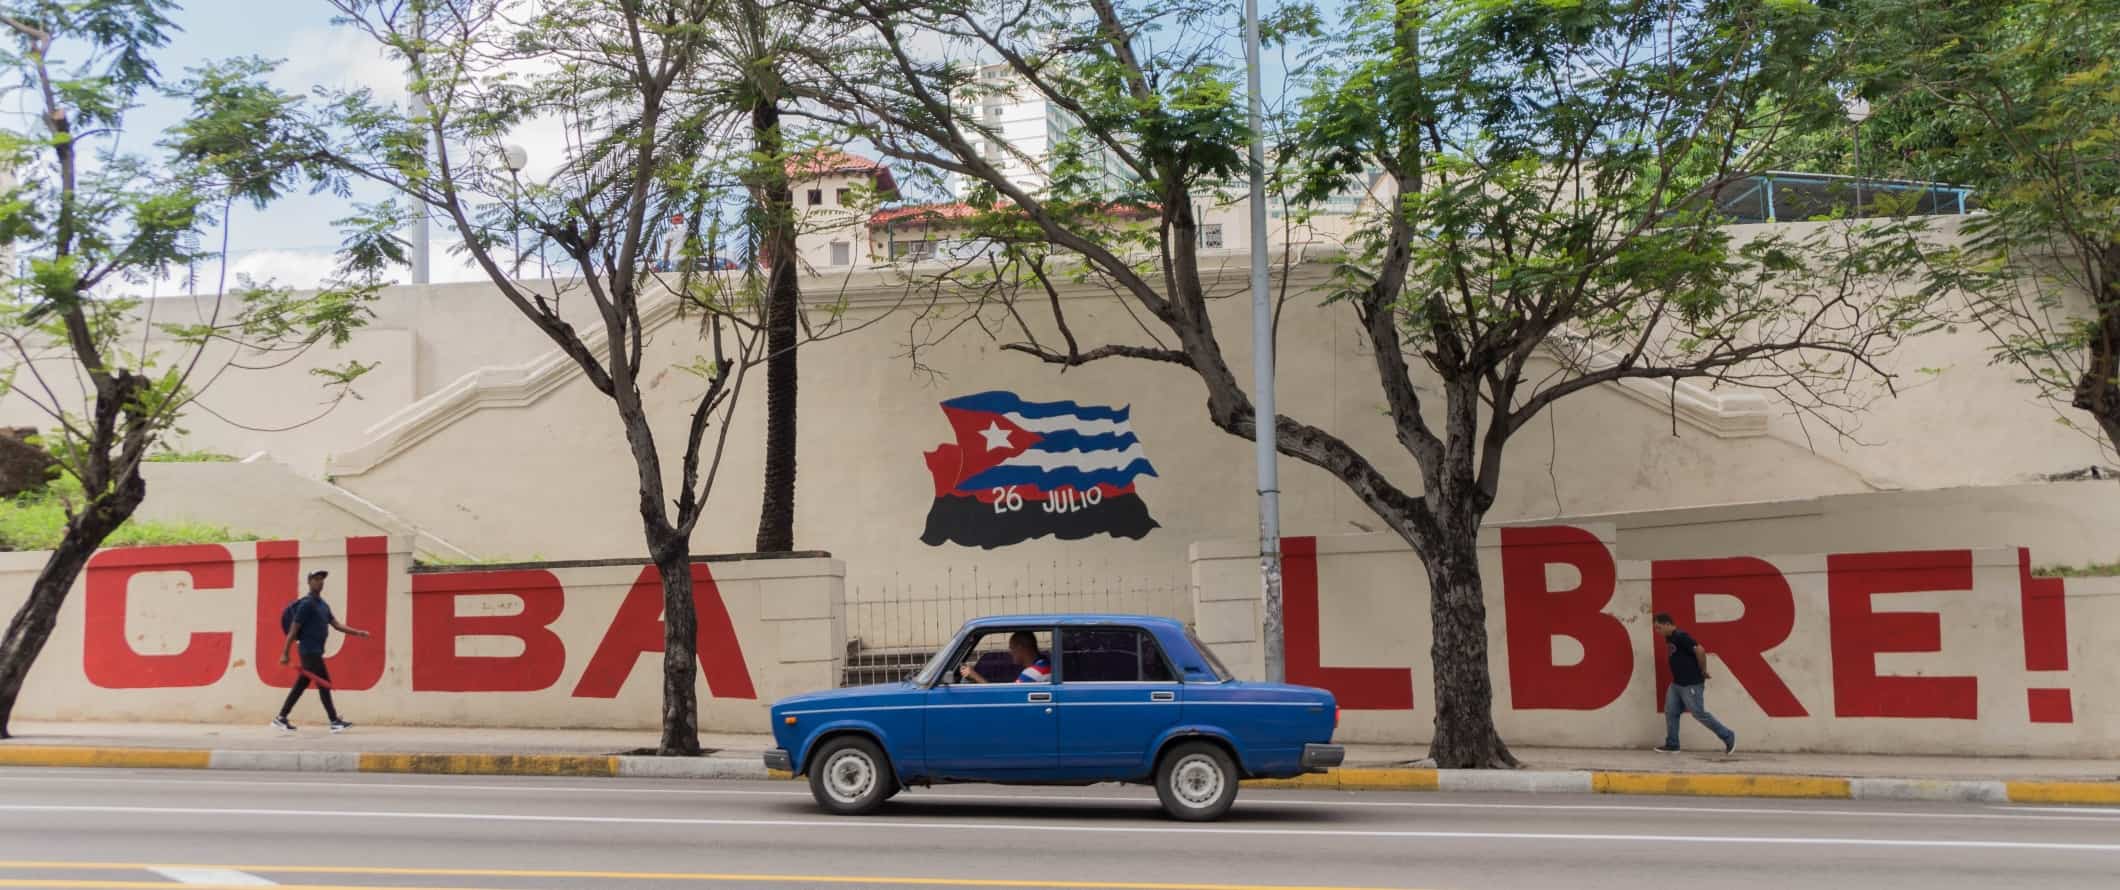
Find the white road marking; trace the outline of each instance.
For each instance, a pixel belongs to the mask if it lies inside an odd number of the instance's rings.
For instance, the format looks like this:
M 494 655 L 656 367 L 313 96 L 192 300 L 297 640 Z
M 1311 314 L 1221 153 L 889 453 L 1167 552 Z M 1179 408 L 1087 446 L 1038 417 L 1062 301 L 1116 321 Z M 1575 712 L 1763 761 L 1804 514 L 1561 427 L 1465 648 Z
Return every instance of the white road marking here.
M 1979 812 L 1929 812 L 1917 809 L 1889 810 L 1856 810 L 1835 808 L 1753 807 L 1685 803 L 1682 799 L 1659 805 L 1611 803 L 1507 803 L 1436 800 L 1355 800 L 1378 792 L 1339 792 L 1344 798 L 1289 797 L 1290 791 L 1257 788 L 1242 798 L 1260 805 L 1333 808 L 1530 811 L 1634 812 L 1669 815 L 1675 811 L 1721 815 L 1808 816 L 1908 819 L 2109 822 L 2120 816 L 2120 809 L 2063 806 L 1989 805 Z M 674 795 L 810 799 L 808 791 L 713 788 L 659 788 L 603 784 L 595 785 L 551 779 L 517 784 L 483 784 L 382 781 L 306 781 L 250 779 L 191 779 L 91 776 L 37 776 L 0 774 L 0 782 L 37 782 L 67 784 L 168 785 L 410 790 L 435 791 L 554 792 L 618 795 Z M 987 803 L 1075 803 L 1156 804 L 1156 797 L 1146 794 L 1001 794 L 949 789 L 914 790 L 906 801 L 957 801 Z
M 0 812 L 340 819 L 358 819 L 638 825 L 751 828 L 889 829 L 990 834 L 1001 832 L 1096 834 L 1165 834 L 1337 838 L 1385 838 L 1415 840 L 1460 840 L 1721 845 L 1869 847 L 1983 850 L 2025 850 L 2120 854 L 2120 843 L 2090 843 L 1740 835 L 1437 831 L 1360 829 L 1248 828 L 1211 826 L 1085 825 L 1021 822 L 952 822 L 893 819 L 760 819 L 548 815 L 395 811 L 355 811 L 240 808 L 0 804 Z
M 276 882 L 245 872 L 229 869 L 172 866 L 168 867 L 152 867 L 148 869 L 166 878 L 183 884 L 206 885 L 217 887 L 256 886 L 277 886 Z

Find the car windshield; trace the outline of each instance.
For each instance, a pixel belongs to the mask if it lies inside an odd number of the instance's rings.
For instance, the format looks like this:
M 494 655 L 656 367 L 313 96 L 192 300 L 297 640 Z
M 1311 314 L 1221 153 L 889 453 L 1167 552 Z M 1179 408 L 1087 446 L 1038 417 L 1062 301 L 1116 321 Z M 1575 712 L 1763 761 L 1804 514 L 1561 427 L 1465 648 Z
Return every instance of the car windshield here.
M 923 686 L 930 685 L 936 680 L 937 676 L 956 649 L 957 640 L 953 638 L 950 642 L 941 647 L 911 678 L 911 682 Z
M 1207 663 L 1210 670 L 1215 674 L 1219 681 L 1227 682 L 1235 678 L 1229 670 L 1215 655 L 1210 647 L 1199 639 L 1190 626 L 1184 629 L 1186 637 Z

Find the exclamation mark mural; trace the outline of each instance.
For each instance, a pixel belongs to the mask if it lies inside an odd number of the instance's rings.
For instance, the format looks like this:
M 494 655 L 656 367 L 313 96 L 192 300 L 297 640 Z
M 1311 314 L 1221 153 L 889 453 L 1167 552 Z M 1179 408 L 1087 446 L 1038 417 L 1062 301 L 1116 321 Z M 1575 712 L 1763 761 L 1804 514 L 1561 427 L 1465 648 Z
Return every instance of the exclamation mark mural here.
M 2065 583 L 2062 578 L 2033 576 L 2029 548 L 2019 548 L 2021 605 L 2026 667 L 2029 672 L 2064 671 L 2069 668 Z M 2032 687 L 2027 691 L 2030 722 L 2036 723 L 2073 723 L 2071 691 L 2064 687 Z

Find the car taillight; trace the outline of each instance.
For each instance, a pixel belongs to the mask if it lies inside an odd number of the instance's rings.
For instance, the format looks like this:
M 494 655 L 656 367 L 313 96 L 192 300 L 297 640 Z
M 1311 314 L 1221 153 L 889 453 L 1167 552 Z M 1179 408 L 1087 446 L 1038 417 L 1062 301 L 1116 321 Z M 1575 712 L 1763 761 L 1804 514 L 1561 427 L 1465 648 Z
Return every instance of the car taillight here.
M 1334 725 L 1336 729 L 1339 726 L 1340 720 L 1340 708 L 1336 706 L 1335 711 L 1335 716 Z

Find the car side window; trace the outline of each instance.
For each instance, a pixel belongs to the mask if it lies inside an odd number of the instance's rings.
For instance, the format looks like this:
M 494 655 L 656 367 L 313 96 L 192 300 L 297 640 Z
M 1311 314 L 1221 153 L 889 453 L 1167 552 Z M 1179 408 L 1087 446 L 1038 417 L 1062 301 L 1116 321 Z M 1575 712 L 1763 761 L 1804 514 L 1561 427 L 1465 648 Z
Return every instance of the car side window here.
M 971 683 L 1008 684 L 1020 682 L 1049 682 L 1052 674 L 1052 631 L 1021 628 L 985 630 L 972 637 L 943 675 L 945 683 Z M 1033 643 L 1027 648 L 1019 644 L 1019 637 L 1026 637 Z
M 1062 679 L 1066 682 L 1174 682 L 1175 678 L 1164 655 L 1151 634 L 1137 628 L 1069 628 L 1063 630 L 1061 638 Z

